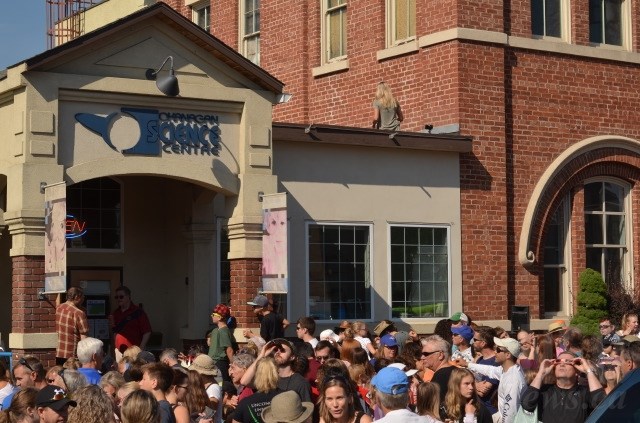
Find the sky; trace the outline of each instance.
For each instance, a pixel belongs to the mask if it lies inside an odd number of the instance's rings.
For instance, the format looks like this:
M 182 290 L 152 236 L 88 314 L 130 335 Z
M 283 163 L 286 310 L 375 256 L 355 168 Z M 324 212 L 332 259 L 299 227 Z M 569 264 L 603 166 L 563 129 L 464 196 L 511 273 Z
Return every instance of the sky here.
M 0 15 L 0 70 L 34 56 L 46 50 L 47 44 L 46 33 L 47 29 L 46 16 L 47 4 L 45 0 L 11 0 L 2 2 L 3 11 Z

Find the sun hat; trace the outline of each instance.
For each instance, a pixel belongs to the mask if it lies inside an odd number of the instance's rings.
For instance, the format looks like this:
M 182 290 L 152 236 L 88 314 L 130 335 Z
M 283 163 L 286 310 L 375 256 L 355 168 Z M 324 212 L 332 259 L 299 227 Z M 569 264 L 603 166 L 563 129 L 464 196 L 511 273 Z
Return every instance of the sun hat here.
M 463 326 L 456 327 L 452 327 L 451 330 L 452 333 L 455 334 L 462 336 L 467 342 L 468 343 L 473 339 L 474 333 L 470 326 L 463 325 Z
M 371 384 L 379 391 L 385 394 L 390 394 L 394 395 L 408 392 L 409 386 L 409 382 L 406 373 L 396 367 L 387 366 L 379 371 L 371 380 Z
M 407 370 L 407 366 L 405 364 L 401 363 L 393 363 L 388 366 L 389 367 L 394 367 L 399 369 L 403 371 L 407 377 L 411 377 L 419 371 L 416 369 L 411 369 Z
M 213 313 L 218 314 L 221 318 L 225 318 L 230 315 L 230 310 L 228 306 L 224 304 L 217 304 L 213 310 Z
M 566 329 L 565 322 L 562 320 L 557 320 L 548 325 L 548 333 L 551 333 L 564 330 Z
M 374 332 L 377 336 L 381 336 L 381 335 L 391 324 L 388 322 L 384 320 L 383 320 L 374 328 Z
M 330 329 L 326 329 L 320 333 L 319 338 L 321 340 L 327 340 L 331 341 L 338 342 L 340 338 L 339 337 L 334 331 Z
M 48 407 L 55 411 L 59 411 L 70 405 L 75 407 L 77 405 L 76 401 L 69 399 L 65 390 L 58 386 L 54 385 L 47 385 L 38 392 L 36 398 L 36 407 Z
M 448 319 L 454 322 L 456 322 L 463 321 L 467 323 L 469 322 L 469 319 L 467 315 L 462 312 L 456 312 Z
M 314 404 L 311 402 L 301 402 L 300 396 L 294 391 L 286 391 L 275 396 L 271 401 L 271 405 L 267 406 L 262 412 L 262 420 L 266 423 L 276 423 L 280 422 L 301 423 L 308 419 L 312 414 L 314 410 Z
M 388 334 L 383 336 L 380 340 L 381 345 L 383 345 L 389 347 L 394 347 L 398 346 L 397 340 L 396 339 L 393 335 Z
M 494 342 L 496 345 L 507 349 L 513 357 L 517 358 L 521 351 L 519 342 L 513 338 L 500 338 L 494 337 Z
M 206 354 L 200 354 L 196 356 L 192 363 L 189 367 L 189 370 L 196 370 L 199 374 L 215 376 L 218 375 L 218 370 L 213 359 Z
M 248 305 L 254 306 L 265 307 L 268 305 L 269 301 L 267 297 L 263 295 L 259 295 L 255 297 L 253 301 L 247 302 Z
M 632 335 L 627 335 L 623 337 L 622 340 L 627 342 L 628 343 L 632 343 L 640 341 L 640 339 L 638 336 Z

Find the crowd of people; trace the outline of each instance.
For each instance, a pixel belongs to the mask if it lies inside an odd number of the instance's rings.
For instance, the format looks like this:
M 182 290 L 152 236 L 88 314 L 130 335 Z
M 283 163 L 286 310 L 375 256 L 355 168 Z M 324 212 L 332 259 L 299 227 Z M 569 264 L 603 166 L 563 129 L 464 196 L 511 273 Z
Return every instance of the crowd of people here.
M 250 302 L 261 322 L 259 334 L 244 330 L 245 339 L 238 343 L 233 336 L 234 323 L 228 306 L 219 303 L 210 315 L 213 328 L 207 335 L 208 348 L 196 346 L 185 354 L 169 347 L 157 356 L 133 344 L 120 351 L 122 356 L 114 360 L 99 339 L 79 335 L 73 356 L 48 369 L 34 356 L 24 356 L 14 362 L 12 371 L 0 364 L 0 422 L 33 422 L 214 423 L 308 422 L 319 423 L 459 422 L 470 423 L 530 421 L 573 423 L 582 422 L 624 376 L 640 366 L 640 343 L 637 314 L 625 315 L 619 332 L 608 317 L 600 322 L 600 336 L 583 335 L 580 330 L 557 320 L 543 333 L 521 331 L 514 333 L 475 323 L 462 311 L 438 322 L 432 335 L 420 336 L 413 330 L 398 330 L 393 321 L 383 320 L 371 332 L 365 322 L 345 321 L 316 335 L 315 319 L 306 316 L 296 320 L 296 338 L 284 338 L 284 329 L 291 323 L 273 311 L 268 299 L 260 295 Z

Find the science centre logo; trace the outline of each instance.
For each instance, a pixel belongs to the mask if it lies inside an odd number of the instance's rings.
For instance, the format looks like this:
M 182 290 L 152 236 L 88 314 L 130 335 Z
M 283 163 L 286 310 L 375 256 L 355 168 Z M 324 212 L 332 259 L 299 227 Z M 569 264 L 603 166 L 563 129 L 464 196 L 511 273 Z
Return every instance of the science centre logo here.
M 106 116 L 84 113 L 77 113 L 74 118 L 86 128 L 102 137 L 103 141 L 112 149 L 124 155 L 151 156 L 160 156 L 162 152 L 167 154 L 200 155 L 218 155 L 220 150 L 220 132 L 218 116 L 212 115 L 163 112 L 153 109 L 121 108 L 120 112 L 112 113 Z

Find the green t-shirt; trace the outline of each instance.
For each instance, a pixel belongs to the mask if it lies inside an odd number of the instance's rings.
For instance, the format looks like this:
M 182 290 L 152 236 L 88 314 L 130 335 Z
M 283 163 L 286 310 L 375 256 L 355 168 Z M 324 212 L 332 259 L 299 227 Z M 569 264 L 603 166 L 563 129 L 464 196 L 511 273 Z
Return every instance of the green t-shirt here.
M 220 328 L 216 327 L 212 331 L 210 335 L 210 346 L 208 354 L 213 360 L 218 360 L 222 359 L 227 358 L 226 349 L 228 347 L 232 347 L 232 336 L 230 331 L 228 327 L 224 327 Z

